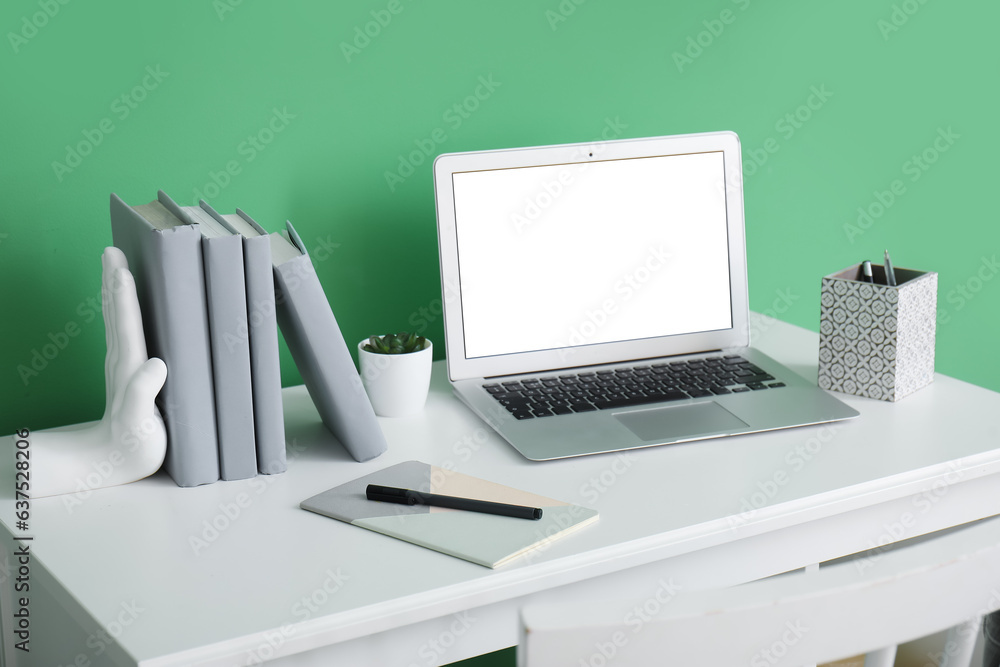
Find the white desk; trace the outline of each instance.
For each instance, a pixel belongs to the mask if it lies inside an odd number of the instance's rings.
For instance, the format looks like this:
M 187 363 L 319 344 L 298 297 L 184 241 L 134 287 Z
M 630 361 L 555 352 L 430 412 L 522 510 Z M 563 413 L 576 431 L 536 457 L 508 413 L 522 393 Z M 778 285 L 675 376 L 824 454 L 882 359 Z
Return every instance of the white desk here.
M 668 585 L 699 587 L 732 585 L 1000 513 L 1000 395 L 944 376 L 897 404 L 845 397 L 863 415 L 853 422 L 544 463 L 525 461 L 450 395 L 442 363 L 438 362 L 426 411 L 420 417 L 381 421 L 391 449 L 377 460 L 358 465 L 326 434 L 303 387 L 285 389 L 290 471 L 281 475 L 181 490 L 162 474 L 134 484 L 98 491 L 69 508 L 61 497 L 33 501 L 31 533 L 31 654 L 7 650 L 33 665 L 247 665 L 274 658 L 274 665 L 431 665 L 447 663 L 516 644 L 515 610 L 528 599 L 583 599 L 612 592 L 648 599 L 647 610 L 654 613 Z M 407 459 L 417 459 L 599 509 L 600 522 L 518 562 L 495 571 L 298 509 L 299 501 L 337 484 Z M 817 335 L 778 322 L 765 327 L 757 346 L 815 381 Z M 0 515 L 4 548 L 13 550 L 12 456 L 3 456 L 5 490 Z M 2 612 L 5 625 L 13 619 L 9 597 Z

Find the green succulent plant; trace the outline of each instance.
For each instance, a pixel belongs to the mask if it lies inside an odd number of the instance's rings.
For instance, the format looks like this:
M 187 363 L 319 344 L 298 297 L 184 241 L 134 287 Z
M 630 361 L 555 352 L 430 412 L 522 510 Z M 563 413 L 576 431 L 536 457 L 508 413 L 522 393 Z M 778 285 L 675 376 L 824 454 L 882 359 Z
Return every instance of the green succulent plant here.
M 427 346 L 427 339 L 414 333 L 400 332 L 402 333 L 370 337 L 363 349 L 368 352 L 382 354 L 404 354 L 424 350 Z

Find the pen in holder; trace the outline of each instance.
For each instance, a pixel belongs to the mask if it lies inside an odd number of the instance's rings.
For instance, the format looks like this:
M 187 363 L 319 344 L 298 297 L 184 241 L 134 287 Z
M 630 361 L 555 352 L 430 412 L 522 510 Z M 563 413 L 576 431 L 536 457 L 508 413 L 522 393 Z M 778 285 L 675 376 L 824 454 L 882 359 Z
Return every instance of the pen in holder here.
M 822 388 L 882 400 L 897 401 L 933 381 L 936 323 L 937 273 L 895 268 L 896 286 L 886 285 L 884 266 L 871 264 L 873 282 L 865 282 L 859 264 L 822 278 L 818 385 Z

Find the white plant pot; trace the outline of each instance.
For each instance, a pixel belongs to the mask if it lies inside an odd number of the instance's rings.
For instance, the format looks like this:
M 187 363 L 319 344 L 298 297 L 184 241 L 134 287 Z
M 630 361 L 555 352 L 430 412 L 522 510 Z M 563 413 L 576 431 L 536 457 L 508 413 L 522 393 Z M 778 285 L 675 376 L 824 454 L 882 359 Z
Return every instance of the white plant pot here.
M 429 339 L 425 348 L 419 351 L 405 354 L 382 354 L 365 351 L 362 347 L 368 342 L 366 338 L 358 344 L 360 371 L 363 384 L 376 414 L 385 417 L 400 417 L 418 414 L 424 407 L 429 389 L 433 355 L 432 343 Z

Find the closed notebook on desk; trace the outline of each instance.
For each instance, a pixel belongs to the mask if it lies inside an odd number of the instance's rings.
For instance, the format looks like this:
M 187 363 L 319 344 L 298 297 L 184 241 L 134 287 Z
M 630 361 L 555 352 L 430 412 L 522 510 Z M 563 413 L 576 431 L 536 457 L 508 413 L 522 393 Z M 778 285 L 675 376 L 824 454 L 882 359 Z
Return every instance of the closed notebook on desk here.
M 597 511 L 417 461 L 407 461 L 333 488 L 303 501 L 299 506 L 310 511 L 492 568 L 503 565 L 577 529 L 598 521 Z M 542 508 L 543 513 L 539 521 L 420 505 L 411 506 L 367 500 L 366 493 L 367 484 L 377 484 L 447 495 Z

